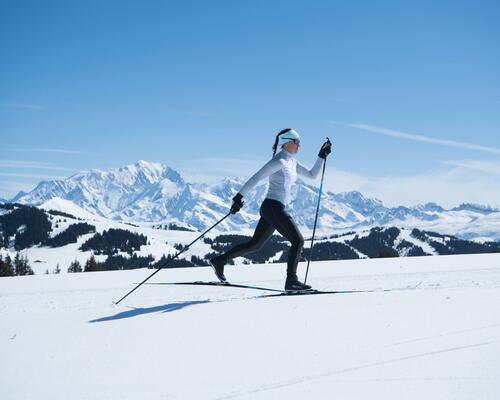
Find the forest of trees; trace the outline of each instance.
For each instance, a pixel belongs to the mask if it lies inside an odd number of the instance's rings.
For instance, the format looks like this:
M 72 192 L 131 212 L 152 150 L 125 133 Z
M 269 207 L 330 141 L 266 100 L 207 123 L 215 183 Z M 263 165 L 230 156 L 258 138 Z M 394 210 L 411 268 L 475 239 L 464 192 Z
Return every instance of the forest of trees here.
M 150 255 L 143 257 L 138 256 L 135 254 L 129 258 L 119 255 L 111 255 L 107 257 L 105 261 L 101 262 L 97 261 L 94 255 L 91 255 L 84 265 L 82 266 L 78 260 L 74 260 L 70 265 L 67 270 L 69 273 L 90 272 L 99 271 L 122 270 L 151 267 L 154 262 L 154 258 Z
M 139 250 L 141 246 L 147 244 L 147 237 L 144 235 L 135 233 L 121 229 L 109 229 L 101 234 L 97 233 L 83 244 L 80 248 L 81 251 L 92 251 L 99 255 L 101 254 L 112 255 L 116 254 L 120 251 L 128 253 L 130 256 L 135 251 Z
M 14 258 L 13 261 L 9 255 L 3 257 L 0 253 L 0 277 L 14 276 L 29 275 L 33 275 L 34 273 L 28 262 L 28 259 L 24 256 L 22 256 L 17 252 Z
M 428 241 L 431 246 L 441 255 L 460 254 L 483 253 L 496 253 L 500 252 L 500 243 L 494 242 L 479 243 L 460 239 L 451 235 L 443 235 L 435 232 L 423 231 L 417 229 L 413 229 L 411 235 L 416 238 L 423 241 Z
M 13 245 L 14 249 L 18 251 L 46 241 L 49 237 L 49 233 L 52 228 L 51 223 L 44 211 L 35 207 L 16 205 L 0 205 L 3 209 L 12 206 L 13 210 L 9 213 L 0 216 L 0 247 L 9 247 Z M 9 238 L 14 236 L 14 242 L 9 244 Z
M 122 270 L 142 268 L 148 267 L 154 262 L 154 258 L 150 255 L 143 257 L 138 256 L 134 254 L 128 258 L 121 255 L 108 256 L 102 265 L 104 270 Z
M 314 244 L 311 261 L 330 260 L 355 259 L 359 258 L 358 254 L 349 246 L 343 243 L 333 242 L 322 242 Z M 310 249 L 309 245 L 306 245 L 302 253 L 301 260 L 307 260 L 309 256 Z M 286 254 L 283 254 L 279 262 L 286 262 Z
M 379 228 L 371 228 L 369 235 L 362 237 L 355 236 L 355 238 L 347 242 L 347 243 L 364 254 L 371 258 L 386 257 L 398 257 L 399 255 L 397 251 L 393 248 L 395 240 L 400 232 L 398 228 L 391 228 L 387 229 Z
M 173 255 L 169 254 L 167 256 L 163 255 L 160 260 L 150 265 L 151 268 L 157 268 L 164 267 L 168 261 L 169 263 L 168 268 L 185 268 L 192 267 L 196 266 L 191 261 L 184 259 L 174 259 L 173 261 L 169 261 L 172 259 Z
M 85 223 L 77 223 L 72 225 L 71 225 L 65 230 L 52 238 L 47 239 L 43 244 L 52 247 L 61 247 L 71 243 L 76 243 L 79 236 L 89 233 L 97 232 L 95 226 Z
M 49 210 L 46 212 L 52 215 L 73 219 L 76 220 L 81 220 L 81 218 L 78 218 L 74 216 L 71 214 L 56 210 L 51 210 L 53 209 Z
M 68 268 L 67 272 L 70 273 L 78 273 L 83 272 L 83 269 L 79 261 L 75 259 L 70 265 Z

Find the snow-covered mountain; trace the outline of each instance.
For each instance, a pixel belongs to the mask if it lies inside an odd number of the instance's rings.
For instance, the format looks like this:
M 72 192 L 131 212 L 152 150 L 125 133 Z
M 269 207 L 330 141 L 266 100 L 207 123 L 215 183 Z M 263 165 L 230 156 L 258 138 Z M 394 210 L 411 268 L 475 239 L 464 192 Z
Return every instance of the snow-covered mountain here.
M 178 226 L 200 230 L 208 227 L 226 214 L 232 198 L 244 182 L 244 178 L 227 178 L 215 184 L 187 183 L 178 172 L 165 165 L 143 161 L 108 171 L 92 170 L 78 173 L 64 180 L 44 181 L 29 193 L 20 193 L 12 200 L 23 204 L 40 205 L 51 199 L 60 198 L 71 201 L 88 212 L 113 220 L 131 222 L 153 222 L 159 224 L 174 224 Z M 320 233 L 325 234 L 365 229 L 376 226 L 393 226 L 430 230 L 453 235 L 466 239 L 483 240 L 500 240 L 500 210 L 491 207 L 464 203 L 452 209 L 445 209 L 434 202 L 412 207 L 387 207 L 378 199 L 364 197 L 361 193 L 354 191 L 343 193 L 328 192 L 323 195 L 318 227 Z M 306 183 L 296 186 L 295 199 L 290 206 L 290 211 L 306 233 L 313 228 L 318 190 L 316 186 Z M 246 203 L 242 212 L 233 216 L 220 225 L 221 230 L 236 230 L 255 225 L 259 216 L 258 209 L 266 190 L 266 185 L 262 184 L 245 199 Z

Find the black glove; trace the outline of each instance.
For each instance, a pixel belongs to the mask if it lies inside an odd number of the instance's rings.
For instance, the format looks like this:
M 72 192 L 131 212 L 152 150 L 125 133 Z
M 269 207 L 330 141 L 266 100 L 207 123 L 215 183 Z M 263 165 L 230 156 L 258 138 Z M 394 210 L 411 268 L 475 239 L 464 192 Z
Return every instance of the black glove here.
M 230 209 L 231 214 L 235 214 L 240 211 L 241 208 L 243 207 L 244 203 L 242 200 L 242 196 L 243 197 L 240 193 L 238 193 L 233 197 L 232 202 L 231 211 Z
M 327 140 L 322 146 L 319 152 L 318 157 L 322 158 L 326 160 L 327 156 L 331 153 L 331 145 L 332 145 L 329 139 L 327 137 Z

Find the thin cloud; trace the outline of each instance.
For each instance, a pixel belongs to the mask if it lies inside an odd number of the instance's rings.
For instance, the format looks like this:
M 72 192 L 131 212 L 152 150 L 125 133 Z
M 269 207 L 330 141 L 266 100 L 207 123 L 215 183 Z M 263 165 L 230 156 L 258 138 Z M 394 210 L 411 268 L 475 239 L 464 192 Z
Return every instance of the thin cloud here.
M 220 173 L 222 176 L 226 176 L 229 171 L 233 172 L 236 175 L 247 174 L 251 172 L 255 172 L 265 164 L 268 160 L 227 158 L 221 157 L 215 157 L 211 158 L 204 158 L 193 160 L 192 165 L 198 170 L 202 169 L 205 170 L 209 170 L 216 173 Z
M 5 148 L 2 150 L 10 151 L 27 152 L 31 152 L 54 153 L 63 154 L 84 155 L 92 155 L 94 154 L 88 152 L 69 149 L 51 148 L 32 148 L 16 147 L 13 147 L 9 148 Z
M 5 180 L 0 180 L 0 193 L 1 191 L 0 197 L 8 200 L 15 196 L 19 191 L 30 192 L 34 187 L 34 185 L 30 183 L 24 182 Z
M 426 171 L 419 174 L 409 175 L 400 175 L 370 176 L 344 170 L 328 167 L 325 177 L 325 189 L 336 193 L 357 190 L 367 197 L 374 197 L 380 199 L 388 206 L 412 206 L 429 202 L 435 202 L 445 207 L 451 208 L 465 202 L 484 204 L 499 205 L 500 191 L 497 175 L 487 174 L 476 169 L 453 165 L 445 164 L 444 168 Z
M 55 164 L 48 162 L 31 161 L 17 160 L 12 160 L 0 159 L 0 165 L 8 167 L 28 167 L 47 166 L 51 166 Z
M 41 111 L 47 109 L 44 107 L 39 105 L 26 103 L 0 103 L 0 107 L 5 108 L 10 108 L 25 109 L 36 110 Z
M 8 177 L 23 178 L 36 179 L 53 180 L 64 179 L 67 177 L 61 176 L 57 176 L 41 174 L 13 173 L 8 173 L 0 172 L 0 176 Z
M 6 160 L 0 160 L 0 167 L 9 168 L 16 168 L 37 169 L 48 170 L 69 171 L 77 171 L 76 169 L 57 166 L 52 163 L 32 161 L 7 160 Z
M 500 155 L 500 149 L 498 148 L 479 145 L 475 144 L 456 141 L 437 138 L 427 136 L 408 133 L 374 126 L 365 124 L 346 124 L 347 126 L 358 129 L 387 136 L 409 140 L 429 143 L 441 145 L 485 152 Z
M 264 165 L 269 160 L 259 159 L 243 159 L 219 157 L 209 157 L 190 160 L 189 164 L 183 163 L 174 163 L 174 167 L 180 171 L 183 177 L 190 181 L 200 183 L 215 183 L 226 177 L 248 177 Z
M 498 162 L 479 160 L 462 160 L 458 161 L 454 160 L 447 160 L 442 162 L 443 164 L 459 168 L 472 170 L 481 172 L 486 174 L 495 175 L 500 175 L 500 163 Z

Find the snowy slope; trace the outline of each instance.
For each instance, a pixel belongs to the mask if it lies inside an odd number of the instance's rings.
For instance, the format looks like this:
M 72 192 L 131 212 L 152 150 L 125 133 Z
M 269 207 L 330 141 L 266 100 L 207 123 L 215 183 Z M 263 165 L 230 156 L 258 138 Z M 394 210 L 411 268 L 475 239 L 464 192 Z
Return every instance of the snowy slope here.
M 70 201 L 57 197 L 55 197 L 43 203 L 38 207 L 46 211 L 53 210 L 70 214 L 78 218 L 89 221 L 101 220 L 102 221 L 106 219 L 90 212 L 80 207 L 74 203 Z
M 75 237 L 76 242 L 56 240 L 56 241 L 45 240 L 27 243 L 17 239 L 15 233 L 22 229 L 30 238 L 40 234 L 40 223 L 27 226 L 21 218 L 28 218 L 30 207 L 16 205 L 6 210 L 0 209 L 5 215 L 0 217 L 0 226 L 7 213 L 17 211 L 17 217 L 12 219 L 4 229 L 11 233 L 3 243 L 8 243 L 8 248 L 0 248 L 0 255 L 15 257 L 17 251 L 27 258 L 35 274 L 52 273 L 58 264 L 63 273 L 76 258 L 82 265 L 92 256 L 93 250 L 80 250 L 81 246 L 95 235 L 114 229 L 118 229 L 145 236 L 144 243 L 133 252 L 134 256 L 149 258 L 137 261 L 133 267 L 146 266 L 151 262 L 160 260 L 163 255 L 173 255 L 200 235 L 198 231 L 164 229 L 162 224 L 152 223 L 148 224 L 142 223 L 134 224 L 122 221 L 116 221 L 92 214 L 69 201 L 54 197 L 41 205 L 40 209 L 45 210 L 36 218 L 46 218 L 47 229 L 42 232 L 50 238 L 54 238 L 60 234 L 67 237 L 67 230 L 83 223 L 90 225 L 89 229 Z M 500 243 L 488 243 L 480 244 L 430 232 L 391 227 L 385 228 L 376 227 L 359 231 L 327 236 L 317 236 L 312 260 L 322 260 L 433 255 L 500 252 Z M 250 237 L 253 233 L 251 228 L 234 231 L 228 231 L 225 236 L 214 230 L 207 235 L 204 240 L 197 241 L 179 257 L 193 265 L 203 265 L 204 261 L 228 246 L 235 245 L 233 235 Z M 235 263 L 250 262 L 256 263 L 285 261 L 288 244 L 281 236 L 275 235 L 257 256 L 250 254 L 245 258 L 236 259 Z M 121 259 L 112 261 L 105 269 L 128 268 Z M 132 253 L 128 254 L 123 247 L 116 247 L 119 255 L 129 259 Z M 97 260 L 102 262 L 107 261 L 108 255 L 97 255 Z M 0 238 L 4 234 L 0 228 Z M 307 250 L 302 255 L 307 258 Z
M 147 236 L 148 243 L 135 252 L 136 255 L 145 257 L 151 254 L 157 261 L 165 254 L 175 254 L 178 250 L 174 249 L 175 244 L 180 243 L 187 244 L 200 234 L 196 232 L 173 231 L 158 229 L 145 225 L 139 226 L 91 215 L 83 220 L 96 227 L 96 232 L 101 233 L 110 229 L 122 229 Z M 77 260 L 83 265 L 94 252 L 78 250 L 82 244 L 92 237 L 95 233 L 89 233 L 79 237 L 77 242 L 60 247 L 34 246 L 19 252 L 27 257 L 35 274 L 42 274 L 47 270 L 51 273 L 58 263 L 64 274 L 72 261 Z M 202 241 L 198 241 L 191 247 L 190 252 L 185 254 L 188 258 L 193 254 L 208 254 L 211 250 L 210 246 Z M 77 221 L 61 217 L 55 217 L 53 221 L 60 225 L 51 236 L 61 232 Z M 96 259 L 102 262 L 108 257 L 104 255 L 97 255 Z M 84 216 L 87 211 L 79 212 L 72 207 L 72 211 L 76 211 L 75 215 Z M 0 253 L 7 253 L 7 249 L 0 249 Z M 10 255 L 14 256 L 14 250 L 10 249 Z M 128 254 L 117 253 L 129 258 Z
M 174 224 L 200 230 L 206 229 L 227 213 L 231 200 L 244 182 L 244 178 L 227 178 L 215 184 L 200 184 L 186 182 L 178 172 L 163 164 L 141 161 L 108 171 L 93 170 L 81 172 L 63 180 L 41 182 L 31 193 L 20 193 L 14 200 L 24 204 L 39 205 L 56 197 L 71 201 L 88 212 L 111 219 L 132 222 L 156 222 L 160 224 Z M 470 204 L 463 204 L 455 208 L 447 210 L 434 203 L 429 203 L 412 207 L 387 207 L 380 200 L 364 197 L 361 193 L 355 191 L 344 193 L 325 192 L 322 200 L 318 226 L 318 233 L 329 234 L 345 231 L 365 229 L 377 226 L 395 226 L 407 228 L 417 228 L 455 235 L 465 239 L 482 241 L 489 240 L 500 240 L 500 211 L 495 208 Z M 310 234 L 314 224 L 318 187 L 318 183 L 307 182 L 295 188 L 295 198 L 289 209 L 306 234 Z M 266 185 L 262 184 L 245 199 L 246 203 L 241 213 L 219 225 L 220 230 L 238 230 L 245 226 L 255 226 L 259 217 L 259 207 L 266 191 Z
M 2 323 L 0 334 L 0 393 L 3 400 L 34 399 L 208 399 L 385 399 L 496 400 L 500 391 L 500 254 L 311 263 L 310 282 L 323 289 L 362 289 L 401 288 L 418 285 L 416 289 L 382 292 L 277 298 L 261 297 L 265 292 L 229 288 L 149 286 L 141 288 L 117 307 L 111 304 L 151 271 L 145 270 L 6 278 L 0 279 L 0 316 Z M 283 284 L 284 264 L 231 267 L 226 274 L 235 281 L 277 287 Z M 161 271 L 154 279 L 159 282 L 213 278 L 209 268 Z

